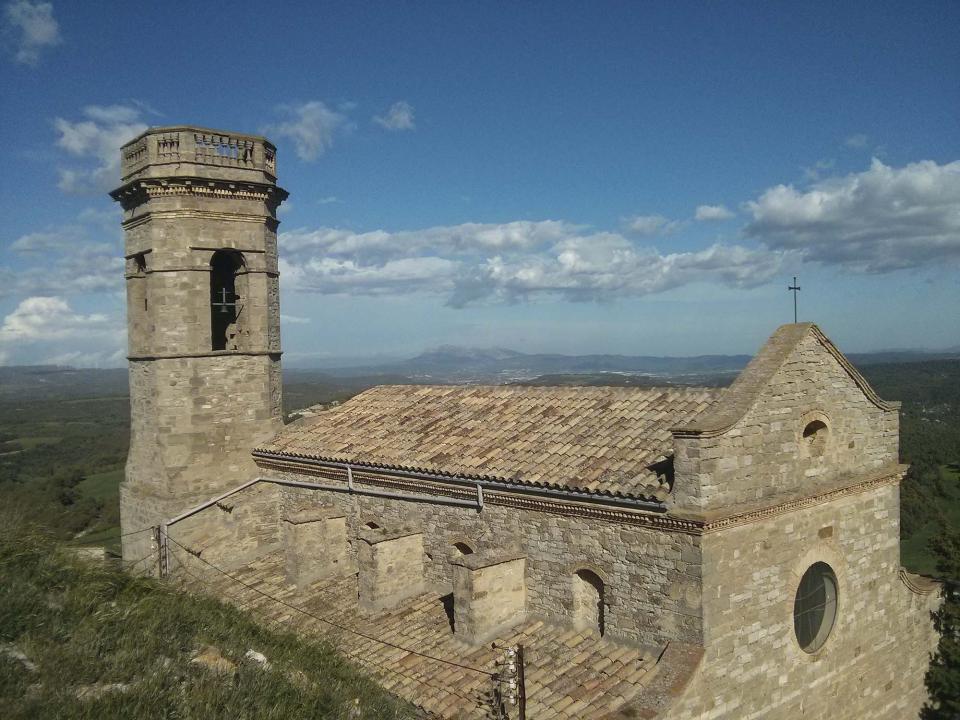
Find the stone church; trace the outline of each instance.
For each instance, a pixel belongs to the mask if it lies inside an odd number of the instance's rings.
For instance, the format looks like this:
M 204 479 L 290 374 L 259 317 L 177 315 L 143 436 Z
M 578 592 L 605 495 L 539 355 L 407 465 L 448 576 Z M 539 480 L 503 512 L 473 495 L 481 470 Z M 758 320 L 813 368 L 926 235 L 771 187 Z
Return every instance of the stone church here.
M 916 717 L 925 699 L 923 676 L 936 639 L 929 616 L 940 600 L 937 583 L 905 572 L 899 562 L 898 403 L 883 400 L 815 324 L 780 326 L 728 389 L 471 386 L 376 386 L 333 408 L 284 426 L 282 419 L 277 210 L 288 194 L 277 185 L 277 149 L 262 137 L 191 127 L 150 128 L 122 148 L 122 185 L 110 195 L 123 206 L 132 422 L 130 454 L 121 493 L 124 560 L 153 558 L 160 574 L 191 579 L 262 616 L 326 638 L 393 692 L 436 717 L 604 718 L 901 720 Z M 520 670 L 511 650 L 523 646 Z

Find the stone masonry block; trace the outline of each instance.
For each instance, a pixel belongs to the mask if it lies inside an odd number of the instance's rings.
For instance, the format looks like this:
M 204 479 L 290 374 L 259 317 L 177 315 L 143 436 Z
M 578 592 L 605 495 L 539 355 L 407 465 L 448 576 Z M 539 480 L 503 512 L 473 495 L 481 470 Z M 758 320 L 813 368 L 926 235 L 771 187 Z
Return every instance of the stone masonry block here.
M 424 588 L 424 536 L 420 530 L 407 527 L 393 530 L 382 528 L 374 529 L 360 533 L 358 547 L 359 581 L 359 603 L 362 610 L 377 611 L 394 607 L 404 600 L 422 593 Z
M 469 643 L 482 643 L 503 629 L 523 620 L 526 612 L 526 556 L 521 553 L 506 553 L 501 550 L 486 553 L 466 555 L 454 560 L 454 629 L 457 636 Z
M 283 539 L 286 557 L 286 574 L 288 581 L 301 588 L 316 580 L 340 576 L 348 570 L 346 523 L 345 514 L 334 507 L 314 507 L 292 511 L 283 518 Z

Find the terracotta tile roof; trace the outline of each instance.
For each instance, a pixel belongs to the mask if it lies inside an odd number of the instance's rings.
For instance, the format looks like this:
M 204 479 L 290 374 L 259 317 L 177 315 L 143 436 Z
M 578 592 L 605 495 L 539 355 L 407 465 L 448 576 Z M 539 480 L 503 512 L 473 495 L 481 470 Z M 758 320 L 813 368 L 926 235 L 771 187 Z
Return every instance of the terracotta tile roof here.
M 474 478 L 485 478 L 607 494 L 662 499 L 668 491 L 663 467 L 652 467 L 672 455 L 671 428 L 688 423 L 716 404 L 723 390 L 708 388 L 521 387 L 517 386 L 379 386 L 360 394 L 346 403 L 286 428 L 268 445 L 258 450 L 285 455 Z
M 340 629 L 275 602 L 213 570 L 201 561 L 174 547 L 174 560 L 190 573 L 182 577 L 188 587 L 210 591 L 249 610 L 265 622 L 329 640 L 343 655 L 375 676 L 383 687 L 430 714 L 444 718 L 490 718 L 490 698 L 500 653 L 489 642 L 476 646 L 464 643 L 455 636 L 442 601 L 444 590 L 438 589 L 413 598 L 393 610 L 372 614 L 358 611 L 356 574 L 335 580 L 321 580 L 300 591 L 286 582 L 281 554 L 269 555 L 230 573 L 251 587 L 339 625 Z M 527 718 L 583 720 L 612 717 L 619 709 L 628 711 L 628 705 L 646 700 L 646 687 L 664 671 L 659 664 L 662 648 L 642 648 L 599 635 L 593 631 L 560 627 L 535 619 L 527 619 L 493 640 L 500 647 L 524 644 Z M 692 668 L 671 668 L 687 677 Z

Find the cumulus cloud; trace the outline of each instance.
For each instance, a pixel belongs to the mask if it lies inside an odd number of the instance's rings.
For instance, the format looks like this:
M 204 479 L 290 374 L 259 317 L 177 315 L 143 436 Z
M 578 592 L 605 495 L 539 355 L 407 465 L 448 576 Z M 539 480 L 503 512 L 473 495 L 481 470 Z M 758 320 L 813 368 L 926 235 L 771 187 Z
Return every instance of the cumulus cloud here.
M 91 366 L 116 365 L 122 362 L 125 331 L 119 318 L 98 313 L 84 314 L 76 312 L 64 298 L 56 296 L 35 296 L 24 299 L 0 324 L 0 353 L 7 362 L 24 361 L 24 358 L 41 358 L 44 364 L 66 364 Z M 74 346 L 69 350 L 63 350 L 65 342 Z
M 393 104 L 383 116 L 374 116 L 373 121 L 385 129 L 393 131 L 406 131 L 415 129 L 414 110 L 411 104 L 405 101 L 398 101 Z
M 15 342 L 32 342 L 53 340 L 74 339 L 98 334 L 115 335 L 119 329 L 106 315 L 98 314 L 83 315 L 74 312 L 67 301 L 61 297 L 53 296 L 48 297 L 38 296 L 24 299 L 13 312 L 6 316 L 0 329 L 0 343 Z
M 12 258 L 0 266 L 0 297 L 24 295 L 68 295 L 81 293 L 122 292 L 124 262 L 122 252 L 119 211 L 115 210 L 87 210 L 80 213 L 73 222 L 48 226 L 15 239 L 9 246 Z
M 88 106 L 82 110 L 83 119 L 74 121 L 57 117 L 53 123 L 58 136 L 56 144 L 70 155 L 83 161 L 84 165 L 59 169 L 59 186 L 62 191 L 71 194 L 100 194 L 118 185 L 120 180 L 120 147 L 147 129 L 147 125 L 140 120 L 140 108 L 125 105 Z
M 701 205 L 696 208 L 694 219 L 698 221 L 718 221 L 732 218 L 735 214 L 723 205 Z
M 801 191 L 788 184 L 772 187 L 745 206 L 753 218 L 745 228 L 745 235 L 761 240 L 769 249 L 797 251 L 805 260 L 844 266 L 862 272 L 885 272 L 939 262 L 960 260 L 960 160 L 941 165 L 931 161 L 922 161 L 894 169 L 875 158 L 867 171 L 820 181 Z
M 345 114 L 329 107 L 321 101 L 312 101 L 296 105 L 285 105 L 280 107 L 280 112 L 287 117 L 285 121 L 268 126 L 266 132 L 276 137 L 284 137 L 293 141 L 297 156 L 302 160 L 309 162 L 315 161 L 333 145 L 335 136 L 349 128 L 348 118 Z
M 282 270 L 285 286 L 295 291 L 333 294 L 390 295 L 413 293 L 437 293 L 445 296 L 447 304 L 458 308 L 479 300 L 516 301 L 541 296 L 557 296 L 572 300 L 602 300 L 655 293 L 695 281 L 712 281 L 735 287 L 750 287 L 768 282 L 779 269 L 783 254 L 734 246 L 717 245 L 698 252 L 662 254 L 653 249 L 640 247 L 619 233 L 590 232 L 584 227 L 561 221 L 546 220 L 488 224 L 475 223 L 427 228 L 421 231 L 390 232 L 382 230 L 360 233 L 330 227 L 281 234 Z
M 631 233 L 643 236 L 666 235 L 676 231 L 680 228 L 681 224 L 679 221 L 671 220 L 661 215 L 639 215 L 626 218 L 625 223 L 626 227 Z
M 8 33 L 14 36 L 16 45 L 14 59 L 17 63 L 34 66 L 39 62 L 40 54 L 44 49 L 58 45 L 62 42 L 58 22 L 54 17 L 52 4 L 42 2 L 34 3 L 27 0 L 17 0 L 7 4 L 5 8 L 5 20 Z

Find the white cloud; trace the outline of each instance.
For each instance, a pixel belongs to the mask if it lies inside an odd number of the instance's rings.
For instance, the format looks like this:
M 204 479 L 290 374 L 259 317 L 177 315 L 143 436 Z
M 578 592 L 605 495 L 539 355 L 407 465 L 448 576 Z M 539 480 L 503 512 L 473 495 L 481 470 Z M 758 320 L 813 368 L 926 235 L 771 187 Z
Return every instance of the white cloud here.
M 372 120 L 384 128 L 393 131 L 405 131 L 415 129 L 414 110 L 411 104 L 405 101 L 398 101 L 393 104 L 383 116 L 374 116 Z
M 118 186 L 120 181 L 120 147 L 147 129 L 147 125 L 140 121 L 140 109 L 123 105 L 109 106 L 87 106 L 82 113 L 85 119 L 73 121 L 57 117 L 53 123 L 58 136 L 56 144 L 70 155 L 87 161 L 86 166 L 59 169 L 60 179 L 58 185 L 62 191 L 71 194 L 99 194 Z
M 695 282 L 715 282 L 732 287 L 747 288 L 759 286 L 771 280 L 780 269 L 782 258 L 780 254 L 734 246 L 715 245 L 702 251 L 667 254 L 663 255 L 652 249 L 637 249 L 622 236 L 607 233 L 571 239 L 559 244 L 544 254 L 511 259 L 497 256 L 478 267 L 473 275 L 458 283 L 448 304 L 457 308 L 485 297 L 509 301 L 526 300 L 536 295 L 556 295 L 572 301 L 603 301 L 625 296 L 640 296 L 657 293 Z
M 124 365 L 126 360 L 126 353 L 123 349 L 113 350 L 85 352 L 79 351 L 68 351 L 46 356 L 39 360 L 39 364 L 46 365 L 81 367 L 116 367 Z
M 671 220 L 661 215 L 640 215 L 630 217 L 625 220 L 625 224 L 627 228 L 631 233 L 642 236 L 665 235 L 675 232 L 681 227 L 682 223 Z
M 101 211 L 88 209 L 80 213 L 73 222 L 60 225 L 52 225 L 17 238 L 9 246 L 17 261 L 0 266 L 0 297 L 23 295 L 68 295 L 80 293 L 122 292 L 124 262 L 122 256 L 122 247 L 119 212 L 115 209 Z
M 309 231 L 301 229 L 283 233 L 280 240 L 282 251 L 292 258 L 315 255 L 338 258 L 355 258 L 365 261 L 382 261 L 391 258 L 431 253 L 442 255 L 458 255 L 468 253 L 523 249 L 568 237 L 580 228 L 562 221 L 541 221 L 517 221 L 499 224 L 469 223 L 453 226 L 439 226 L 416 231 L 389 232 L 381 230 L 359 233 L 337 228 L 321 228 Z
M 117 328 L 106 315 L 98 314 L 81 315 L 74 312 L 67 301 L 60 297 L 51 297 L 37 296 L 24 299 L 13 312 L 6 316 L 0 329 L 0 343 L 9 342 L 30 342 L 88 337 L 93 334 L 116 334 Z
M 549 220 L 487 224 L 471 223 L 391 233 L 383 230 L 359 233 L 329 227 L 281 234 L 281 271 L 286 287 L 294 291 L 332 294 L 385 295 L 428 293 L 447 295 L 447 304 L 458 307 L 480 300 L 514 301 L 550 295 L 576 300 L 605 300 L 627 295 L 643 295 L 698 281 L 717 282 L 734 287 L 749 287 L 767 282 L 780 267 L 782 253 L 719 245 L 697 252 L 662 254 L 651 248 L 642 248 L 618 233 L 588 232 L 581 225 Z
M 288 117 L 287 121 L 268 126 L 266 132 L 278 137 L 284 137 L 293 140 L 297 156 L 304 161 L 315 161 L 332 146 L 336 134 L 350 128 L 346 114 L 332 109 L 320 101 L 311 101 L 297 105 L 285 105 L 280 107 L 280 111 Z
M 747 235 L 762 241 L 773 250 L 797 250 L 805 260 L 840 265 L 862 272 L 883 272 L 935 263 L 960 261 L 960 160 L 942 165 L 932 161 L 922 161 L 894 169 L 875 158 L 867 171 L 813 183 L 807 190 L 799 190 L 789 185 L 778 185 L 767 190 L 758 198 L 745 205 L 753 217 L 744 230 Z
M 342 200 L 335 196 L 326 196 L 319 199 L 317 203 L 321 205 L 334 204 L 342 203 Z
M 121 319 L 98 313 L 83 314 L 76 312 L 64 298 L 56 296 L 35 296 L 24 299 L 0 324 L 0 353 L 6 363 L 34 363 L 38 360 L 44 364 L 97 366 L 114 366 L 122 364 L 124 356 L 125 332 Z
M 858 133 L 846 138 L 845 145 L 851 148 L 858 149 L 862 149 L 866 147 L 868 142 L 868 137 L 866 134 Z
M 310 318 L 306 318 L 285 314 L 281 314 L 280 317 L 282 323 L 295 324 L 307 324 L 311 322 Z
M 34 3 L 27 0 L 17 0 L 7 4 L 5 8 L 5 18 L 8 32 L 16 35 L 16 50 L 14 58 L 17 63 L 34 66 L 38 63 L 41 51 L 46 48 L 56 46 L 62 42 L 58 22 L 54 17 L 52 4 L 40 2 Z
M 695 215 L 695 220 L 700 221 L 718 221 L 732 218 L 736 215 L 723 205 L 701 205 L 696 208 Z

